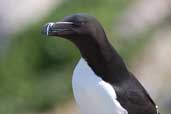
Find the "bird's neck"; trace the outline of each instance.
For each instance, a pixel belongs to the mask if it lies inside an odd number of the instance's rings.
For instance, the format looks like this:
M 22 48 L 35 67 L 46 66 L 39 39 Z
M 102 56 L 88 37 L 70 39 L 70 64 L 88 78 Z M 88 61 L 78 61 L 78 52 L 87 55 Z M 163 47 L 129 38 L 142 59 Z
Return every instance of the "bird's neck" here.
M 111 82 L 109 81 L 116 82 L 114 81 L 118 82 L 120 80 L 122 80 L 122 75 L 124 78 L 125 73 L 127 73 L 128 72 L 126 67 L 122 59 L 112 46 L 108 41 L 107 38 L 99 38 L 102 37 L 107 37 L 104 35 L 100 35 L 102 36 L 98 37 L 98 41 L 95 41 L 96 38 L 85 38 L 86 40 L 79 41 L 79 43 L 76 43 L 76 44 L 79 49 L 82 56 L 87 62 L 89 65 L 93 70 L 96 74 L 106 81 Z M 92 40 L 93 39 L 95 40 Z

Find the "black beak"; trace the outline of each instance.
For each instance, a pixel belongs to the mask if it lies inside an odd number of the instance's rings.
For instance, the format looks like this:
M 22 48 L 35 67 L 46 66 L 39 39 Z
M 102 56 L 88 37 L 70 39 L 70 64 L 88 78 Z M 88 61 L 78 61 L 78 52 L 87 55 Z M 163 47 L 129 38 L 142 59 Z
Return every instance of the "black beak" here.
M 52 23 L 48 23 L 43 26 L 42 30 L 42 34 L 48 36 L 61 36 L 66 35 L 70 33 L 72 29 L 73 22 L 55 22 L 57 23 L 50 22 Z

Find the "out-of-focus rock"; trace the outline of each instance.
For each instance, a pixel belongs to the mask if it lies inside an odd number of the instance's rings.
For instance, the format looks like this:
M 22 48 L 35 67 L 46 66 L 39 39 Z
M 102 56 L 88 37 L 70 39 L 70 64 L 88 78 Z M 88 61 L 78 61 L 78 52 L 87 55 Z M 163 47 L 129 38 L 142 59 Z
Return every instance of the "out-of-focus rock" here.
M 131 4 L 131 6 L 127 8 L 127 9 L 124 13 L 120 18 L 120 23 L 118 26 L 118 34 L 119 32 L 122 37 L 123 35 L 123 38 L 132 38 L 132 36 L 133 36 L 146 31 L 150 29 L 152 27 L 161 23 L 170 15 L 171 15 L 171 1 L 169 0 L 137 0 L 135 3 Z
M 17 0 L 1 0 L 0 7 L 0 13 L 2 20 L 1 20 L 3 23 L 6 31 L 10 33 L 11 32 L 15 32 L 30 24 L 31 23 L 35 22 L 42 18 L 48 14 L 48 12 L 61 3 L 62 3 L 62 0 L 19 0 L 21 1 Z
M 171 98 L 171 91 L 170 87 L 171 81 L 171 64 L 170 60 L 171 56 L 171 27 L 166 27 L 158 31 L 154 34 L 152 39 L 146 47 L 145 46 L 144 52 L 140 52 L 142 53 L 136 57 L 135 56 L 135 61 L 133 65 L 134 70 L 134 74 L 135 74 L 150 93 L 152 97 L 156 99 L 156 100 L 161 106 L 164 111 L 165 109 L 165 112 L 170 112 L 171 101 L 170 96 Z

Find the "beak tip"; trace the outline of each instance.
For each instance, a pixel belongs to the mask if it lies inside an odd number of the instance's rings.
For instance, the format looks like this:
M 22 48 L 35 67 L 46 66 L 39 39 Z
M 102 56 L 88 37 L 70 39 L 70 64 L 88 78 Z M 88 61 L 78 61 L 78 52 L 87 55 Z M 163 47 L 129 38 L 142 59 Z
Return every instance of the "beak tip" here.
M 54 23 L 48 23 L 44 25 L 41 32 L 42 35 L 49 36 L 49 32 Z

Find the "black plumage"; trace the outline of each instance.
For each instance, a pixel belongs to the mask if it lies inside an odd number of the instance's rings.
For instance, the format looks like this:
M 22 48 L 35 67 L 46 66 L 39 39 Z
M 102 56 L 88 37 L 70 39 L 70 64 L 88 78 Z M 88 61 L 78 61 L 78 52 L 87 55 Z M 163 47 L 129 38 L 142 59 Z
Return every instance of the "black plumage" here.
M 105 81 L 111 84 L 115 90 L 117 95 L 117 99 L 120 103 L 128 112 L 128 114 L 157 114 L 157 112 L 156 105 L 147 92 L 137 79 L 136 79 L 132 73 L 130 73 L 121 57 L 119 55 L 109 42 L 103 28 L 99 22 L 93 17 L 86 14 L 73 14 L 75 15 L 68 16 L 64 18 L 61 22 L 67 22 L 67 24 L 63 23 L 64 24 L 59 24 L 59 23 L 49 26 L 49 24 L 46 24 L 43 29 L 43 33 L 47 34 L 48 31 L 48 36 L 59 36 L 69 40 L 75 44 L 78 48 L 83 58 L 87 61 L 89 65 L 98 76 L 99 76 Z M 51 27 L 47 30 L 47 27 Z

